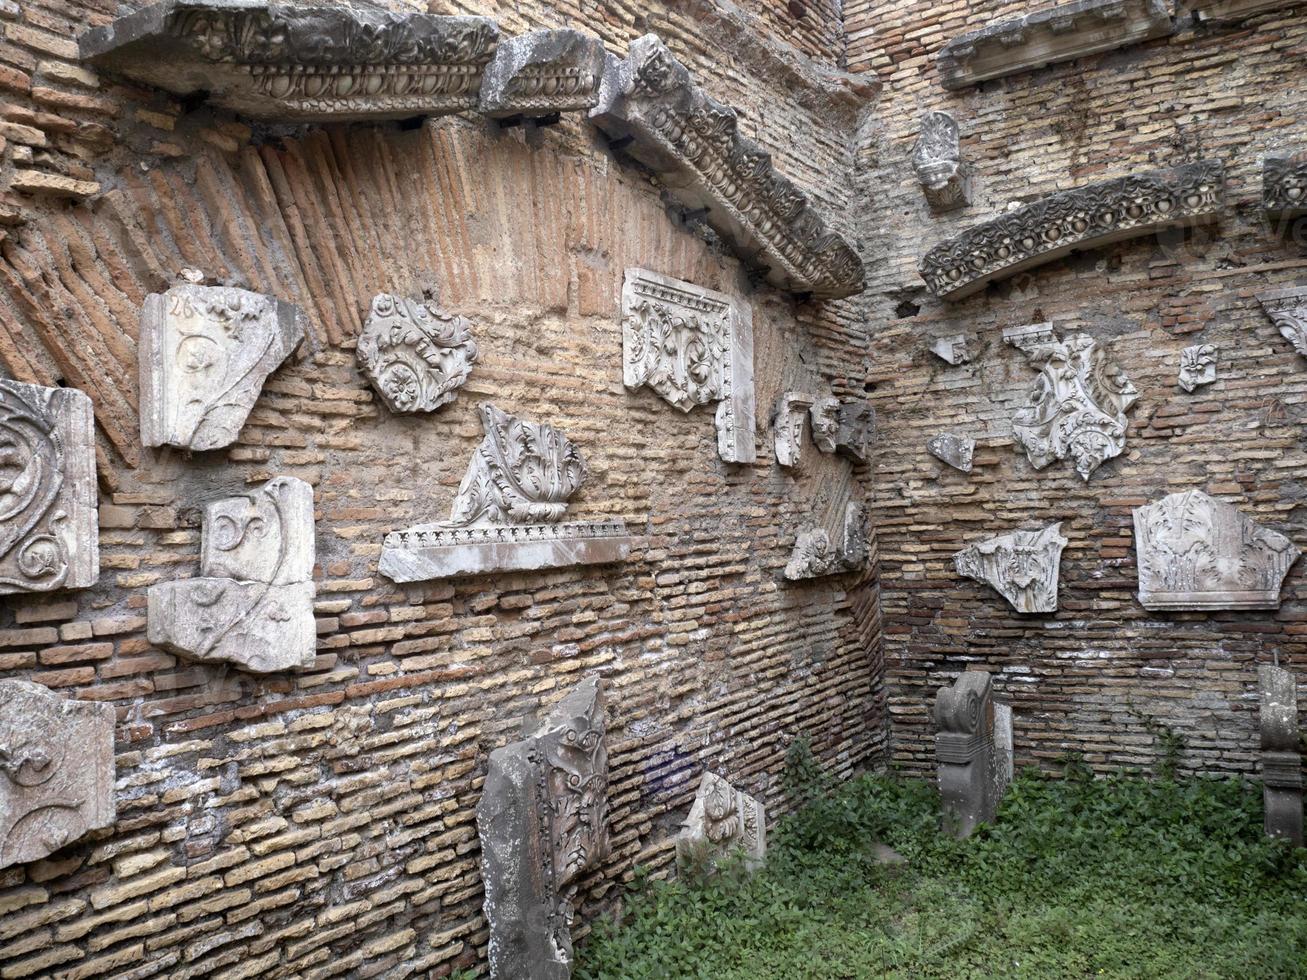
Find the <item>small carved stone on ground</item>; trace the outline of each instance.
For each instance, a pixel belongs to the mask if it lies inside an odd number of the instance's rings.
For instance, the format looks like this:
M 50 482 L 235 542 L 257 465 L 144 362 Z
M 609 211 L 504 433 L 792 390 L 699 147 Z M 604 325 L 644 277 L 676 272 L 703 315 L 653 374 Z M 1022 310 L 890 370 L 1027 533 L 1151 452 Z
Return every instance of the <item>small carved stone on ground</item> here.
M 711 870 L 737 850 L 742 854 L 746 870 L 755 870 L 763 863 L 766 849 L 766 817 L 763 803 L 736 789 L 726 780 L 711 772 L 705 772 L 689 814 L 676 841 L 678 864 L 682 867 L 706 864 L 705 870 Z
M 516 116 L 536 117 L 567 111 L 588 110 L 596 106 L 605 60 L 604 48 L 600 39 L 575 30 L 536 30 L 500 41 L 494 56 L 485 68 L 480 94 L 480 112 L 493 118 L 506 118 Z
M 826 528 L 809 528 L 799 534 L 784 572 L 786 580 L 795 581 L 866 569 L 869 558 L 869 544 L 866 506 L 851 501 L 845 508 L 841 541 L 838 547 L 833 544 Z
M 1187 392 L 1192 392 L 1198 387 L 1214 383 L 1217 377 L 1217 348 L 1211 344 L 1202 344 L 1185 348 L 1181 354 L 1179 377 L 1179 386 Z
M 1307 287 L 1299 287 L 1267 291 L 1257 294 L 1258 301 L 1284 338 L 1288 340 L 1298 354 L 1307 357 Z
M 970 362 L 971 356 L 968 349 L 966 337 L 960 334 L 935 340 L 930 349 L 932 353 L 952 366 L 956 366 Z
M 991 585 L 1020 613 L 1043 613 L 1056 611 L 1058 598 L 1058 580 L 1061 552 L 1068 542 L 1061 534 L 1060 521 L 1037 531 L 1017 531 L 971 545 L 953 556 L 957 574 Z
M 940 688 L 935 703 L 937 775 L 941 797 L 943 830 L 959 838 L 969 837 L 981 823 L 992 823 L 1009 781 L 1012 768 L 1010 731 L 1006 736 L 1007 747 L 1001 749 L 997 743 L 995 708 L 990 674 L 982 671 L 964 671 L 953 685 Z
M 932 111 L 923 115 L 918 139 L 912 154 L 913 167 L 926 199 L 933 213 L 942 213 L 965 207 L 971 203 L 971 182 L 961 162 L 959 126 L 948 112 Z
M 463 317 L 443 311 L 433 303 L 382 293 L 373 298 L 370 314 L 358 338 L 356 354 L 361 370 L 390 411 L 397 413 L 431 412 L 454 400 L 471 373 L 478 351 L 468 321 Z
M 969 473 L 972 469 L 974 446 L 974 440 L 969 437 L 953 433 L 941 433 L 931 438 L 927 444 L 927 450 L 934 456 L 955 469 Z
M 115 710 L 110 703 L 68 700 L 37 684 L 18 680 L 0 680 L 0 868 L 40 860 L 89 832 L 114 825 L 116 814 L 114 792 L 115 770 L 114 743 Z
M 1298 720 L 1297 681 L 1291 672 L 1272 665 L 1261 665 L 1258 672 L 1260 739 L 1264 793 L 1264 828 L 1267 835 L 1287 840 L 1298 848 L 1304 846 L 1302 753 Z

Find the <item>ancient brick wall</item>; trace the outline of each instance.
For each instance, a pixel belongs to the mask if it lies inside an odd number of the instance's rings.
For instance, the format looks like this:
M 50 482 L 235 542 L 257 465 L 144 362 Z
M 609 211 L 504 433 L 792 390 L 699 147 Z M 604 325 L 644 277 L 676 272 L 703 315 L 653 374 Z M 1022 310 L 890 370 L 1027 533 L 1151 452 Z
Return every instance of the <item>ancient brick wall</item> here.
M 1230 25 L 1191 26 L 1186 16 L 1176 36 L 948 93 L 941 86 L 933 58 L 949 39 L 993 21 L 1049 5 L 1001 4 L 846 3 L 850 69 L 877 72 L 886 85 L 860 145 L 857 166 L 862 196 L 876 208 L 867 246 L 873 277 L 866 297 L 872 333 L 868 375 L 881 422 L 874 517 L 879 533 L 893 763 L 921 773 L 934 768 L 930 705 L 937 689 L 968 664 L 986 664 L 1014 708 L 1016 762 L 1047 764 L 1066 750 L 1079 750 L 1099 770 L 1152 765 L 1159 750 L 1153 719 L 1184 737 L 1184 769 L 1256 774 L 1256 664 L 1275 657 L 1307 679 L 1307 570 L 1290 571 L 1279 612 L 1149 613 L 1138 604 L 1131 509 L 1175 491 L 1200 488 L 1304 545 L 1304 365 L 1253 299 L 1259 289 L 1307 283 L 1302 243 L 1277 239 L 1259 213 L 1262 156 L 1307 145 L 1300 77 L 1307 54 L 1307 22 L 1300 7 Z M 1228 204 L 1216 226 L 1110 246 L 1037 268 L 956 304 L 927 295 L 915 265 L 925 250 L 964 228 L 1050 193 L 1202 157 L 1226 163 Z M 1003 328 L 1049 320 L 1060 333 L 1083 331 L 1108 347 L 1138 389 L 1123 455 L 1099 468 L 1086 485 L 1066 461 L 1036 472 L 1012 439 L 1011 418 L 1037 376 L 1020 351 L 1002 342 Z M 955 574 L 951 555 L 971 542 L 1056 521 L 1070 540 L 1061 560 L 1060 605 L 1055 615 L 1018 616 L 993 589 Z M 962 157 L 976 174 L 972 207 L 936 218 L 930 214 L 909 162 L 921 115 L 942 108 L 962 126 Z M 1180 351 L 1199 342 L 1219 348 L 1219 381 L 1189 395 L 1176 386 Z M 926 453 L 927 439 L 946 430 L 976 437 L 974 472 L 956 472 Z M 953 368 L 927 351 L 935 338 L 964 333 L 975 359 Z
M 772 457 L 767 411 L 781 389 L 832 385 L 839 394 L 861 393 L 866 338 L 852 303 L 804 304 L 753 283 L 736 261 L 683 225 L 648 177 L 619 165 L 590 129 L 572 119 L 548 130 L 500 130 L 476 117 L 278 132 L 101 76 L 77 63 L 71 37 L 114 14 L 115 2 L 0 4 L 5 237 L 0 246 L 0 363 L 13 378 L 83 388 L 95 401 L 101 500 L 101 583 L 92 590 L 0 599 L 0 675 L 115 706 L 118 822 L 42 861 L 0 870 L 0 973 L 4 976 L 426 976 L 483 963 L 485 936 L 474 812 L 490 750 L 523 734 L 572 683 L 597 670 L 608 683 L 613 855 L 583 883 L 578 926 L 611 905 L 636 863 L 666 871 L 674 834 L 705 766 L 724 773 L 779 813 L 782 752 L 801 733 L 840 774 L 877 764 L 884 736 L 876 582 L 872 573 L 787 586 L 779 576 L 800 526 L 836 522 L 846 500 L 870 495 L 870 471 L 807 447 L 802 471 L 780 471 Z M 473 406 L 482 400 L 564 430 L 586 455 L 591 476 L 570 512 L 580 519 L 621 516 L 642 541 L 622 565 L 396 587 L 376 572 L 384 532 L 444 517 L 481 431 Z M 146 640 L 146 588 L 197 571 L 201 505 L 277 475 L 299 476 L 315 486 L 319 651 L 311 670 L 263 677 L 181 660 Z M 577 23 L 618 51 L 643 31 L 658 30 L 711 93 L 742 108 L 742 123 L 852 238 L 847 140 L 864 98 L 770 37 L 765 22 L 731 10 L 708 32 L 704 5 L 580 5 L 451 5 L 497 17 L 506 32 Z M 140 304 L 186 269 L 293 301 L 307 311 L 312 343 L 269 380 L 237 444 L 194 456 L 139 445 L 136 343 Z M 710 408 L 682 415 L 650 392 L 623 389 L 618 301 L 624 267 L 641 266 L 744 297 L 753 307 L 759 463 L 739 468 L 718 461 Z M 472 321 L 482 358 L 457 401 L 432 417 L 395 417 L 380 406 L 356 367 L 352 344 L 373 293 L 426 289 Z M 59 194 L 24 192 L 23 170 L 56 176 Z M 839 32 L 825 19 L 820 36 L 787 38 L 810 52 Z

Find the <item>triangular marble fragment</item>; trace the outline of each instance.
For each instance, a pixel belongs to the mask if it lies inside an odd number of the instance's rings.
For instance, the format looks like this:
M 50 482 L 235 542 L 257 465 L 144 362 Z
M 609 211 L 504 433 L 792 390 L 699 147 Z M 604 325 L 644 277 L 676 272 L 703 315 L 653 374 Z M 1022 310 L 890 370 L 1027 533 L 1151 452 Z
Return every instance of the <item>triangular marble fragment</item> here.
M 974 442 L 972 438 L 952 433 L 941 433 L 931 438 L 927 443 L 927 450 L 934 456 L 957 470 L 969 473 L 972 469 Z
M 1069 541 L 1060 534 L 1060 522 L 1036 531 L 1017 531 L 974 544 L 954 555 L 956 573 L 993 586 L 1019 613 L 1043 613 L 1057 611 L 1058 580 L 1061 552 Z
M 1307 287 L 1300 287 L 1267 291 L 1257 294 L 1258 301 L 1283 336 L 1301 356 L 1307 357 Z
M 960 334 L 935 340 L 930 347 L 932 353 L 952 366 L 968 363 L 971 359 L 965 335 Z

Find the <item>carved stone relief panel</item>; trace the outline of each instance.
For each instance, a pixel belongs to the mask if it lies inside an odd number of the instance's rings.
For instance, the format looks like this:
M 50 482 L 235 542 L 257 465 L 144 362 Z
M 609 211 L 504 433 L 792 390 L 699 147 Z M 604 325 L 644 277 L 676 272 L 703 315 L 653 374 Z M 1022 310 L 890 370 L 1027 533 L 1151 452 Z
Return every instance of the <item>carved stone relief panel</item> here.
M 832 453 L 836 451 L 839 436 L 841 404 L 838 399 L 799 392 L 783 392 L 778 398 L 773 414 L 773 424 L 776 457 L 779 464 L 786 467 L 796 467 L 800 465 L 803 433 L 806 419 L 810 419 L 812 439 L 821 452 Z
M 609 851 L 607 809 L 608 765 L 603 695 L 599 678 L 592 675 L 575 688 L 556 706 L 533 737 L 493 750 L 476 816 L 481 848 L 481 871 L 485 895 L 483 907 L 490 930 L 488 953 L 491 977 L 497 980 L 564 980 L 571 975 L 573 953 L 570 932 L 573 914 L 571 904 L 580 875 L 600 862 Z
M 811 528 L 800 532 L 784 572 L 786 580 L 795 581 L 866 569 L 869 558 L 869 533 L 867 527 L 867 510 L 864 504 L 851 502 L 846 505 L 842 528 L 842 538 L 838 547 L 832 543 L 829 532 L 824 528 Z
M 953 433 L 941 433 L 931 438 L 926 445 L 929 453 L 955 469 L 968 473 L 972 470 L 974 446 L 973 438 Z
M 1264 793 L 1264 826 L 1266 835 L 1286 839 L 1298 847 L 1304 846 L 1302 757 L 1298 718 L 1297 687 L 1296 678 L 1288 671 L 1272 665 L 1260 665 L 1258 670 L 1260 739 Z
M 451 113 L 478 107 L 483 70 L 495 51 L 499 28 L 489 18 L 390 12 L 353 6 L 241 2 L 237 0 L 164 0 L 89 32 L 80 38 L 80 57 L 98 66 L 182 96 L 203 92 L 210 102 L 253 118 L 274 121 L 331 121 L 376 120 Z
M 634 267 L 625 271 L 622 296 L 623 350 L 623 382 L 629 390 L 648 387 L 685 413 L 699 405 L 719 403 L 716 418 L 719 452 L 723 461 L 746 464 L 756 461 L 752 321 L 750 305 L 735 300 L 725 294 Z
M 390 411 L 398 413 L 431 412 L 452 401 L 469 377 L 478 352 L 468 321 L 463 317 L 443 311 L 433 303 L 382 293 L 373 298 L 370 314 L 358 338 L 356 354 L 361 370 Z
M 753 871 L 763 863 L 766 849 L 766 817 L 763 803 L 736 789 L 723 778 L 711 772 L 705 772 L 689 814 L 676 841 L 678 862 L 682 867 L 696 866 L 705 861 L 709 869 L 738 849 L 743 853 L 746 868 Z
M 1192 392 L 1198 387 L 1214 383 L 1217 378 L 1217 348 L 1211 344 L 1189 346 L 1182 351 L 1179 372 L 1179 386 L 1187 392 Z
M 1155 503 L 1133 510 L 1140 603 L 1149 610 L 1277 609 L 1282 581 L 1301 552 L 1285 535 L 1262 527 L 1230 505 L 1196 490 L 1172 494 Z
M 835 442 L 836 452 L 862 462 L 866 461 L 869 457 L 875 434 L 875 424 L 876 418 L 873 406 L 865 400 L 852 399 L 840 401 L 838 413 L 838 429 Z
M 98 510 L 93 410 L 90 398 L 81 391 L 0 380 L 0 594 L 87 588 L 95 584 L 99 575 Z
M 965 207 L 971 203 L 971 182 L 961 163 L 959 126 L 948 112 L 934 111 L 923 115 L 918 139 L 913 151 L 912 160 L 915 173 L 931 210 L 936 213 L 943 213 Z
M 277 477 L 250 493 L 209 503 L 204 509 L 200 577 L 152 585 L 148 594 L 148 637 L 152 643 L 195 660 L 232 663 L 245 670 L 262 673 L 310 667 L 316 659 L 315 589 L 312 576 L 316 553 L 312 486 L 291 477 Z
M 0 680 L 0 868 L 41 859 L 94 830 L 113 826 L 116 817 L 114 740 L 115 710 L 109 703 L 68 700 L 37 684 L 18 680 Z
M 235 441 L 268 376 L 299 347 L 305 336 L 304 316 L 295 305 L 238 288 L 185 285 L 147 296 L 142 315 L 139 351 L 141 436 L 144 446 L 172 445 L 196 451 L 226 447 Z
M 1267 291 L 1257 294 L 1258 301 L 1284 338 L 1290 342 L 1293 347 L 1300 355 L 1307 357 L 1307 287 Z
M 1123 452 L 1127 425 L 1126 412 L 1137 398 L 1137 391 L 1125 373 L 1086 334 L 1073 334 L 1063 342 L 1033 343 L 1023 348 L 1031 365 L 1040 373 L 1029 394 L 1029 403 L 1013 415 L 1013 435 L 1035 469 L 1042 469 L 1056 460 L 1071 458 L 1078 473 L 1087 481 L 1098 466 Z
M 554 426 L 521 420 L 486 402 L 479 406 L 485 437 L 475 452 L 456 495 L 449 522 L 426 524 L 386 535 L 378 569 L 395 582 L 410 582 L 497 571 L 527 570 L 622 561 L 630 554 L 631 540 L 621 519 L 587 523 L 562 523 L 570 498 L 581 488 L 588 471 L 579 449 Z
M 545 116 L 565 111 L 588 110 L 597 105 L 605 58 L 604 46 L 598 38 L 570 29 L 536 30 L 500 41 L 493 57 L 485 69 L 480 94 L 480 112 L 493 118 Z
M 1293 219 L 1307 215 L 1307 156 L 1291 157 L 1265 157 L 1263 164 L 1263 210 L 1272 218 Z
M 970 362 L 971 356 L 969 352 L 965 335 L 958 335 L 936 339 L 930 349 L 936 356 L 953 366 Z
M 1061 552 L 1068 542 L 1061 534 L 1059 521 L 1038 531 L 1017 531 L 972 545 L 953 556 L 957 574 L 991 585 L 1020 613 L 1043 613 L 1056 611 Z
M 941 688 L 935 700 L 937 775 L 943 814 L 943 830 L 959 838 L 969 837 L 981 823 L 992 823 L 1009 781 L 1012 768 L 1010 727 L 999 736 L 1007 745 L 1001 750 L 996 744 L 996 705 L 992 696 L 992 683 L 989 673 L 965 670 L 953 685 Z

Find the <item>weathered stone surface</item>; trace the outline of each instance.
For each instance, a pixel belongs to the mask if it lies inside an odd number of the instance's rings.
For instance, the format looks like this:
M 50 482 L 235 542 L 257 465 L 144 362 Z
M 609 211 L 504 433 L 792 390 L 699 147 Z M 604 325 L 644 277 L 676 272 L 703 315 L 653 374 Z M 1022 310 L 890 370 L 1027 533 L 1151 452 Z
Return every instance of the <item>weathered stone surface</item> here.
M 965 472 L 970 472 L 972 468 L 974 445 L 974 440 L 970 437 L 952 433 L 941 433 L 930 439 L 927 444 L 927 450 L 934 456 L 955 469 Z
M 737 112 L 705 94 L 657 36 L 650 34 L 631 42 L 626 60 L 608 56 L 599 101 L 589 118 L 612 140 L 623 142 L 622 151 L 657 174 L 670 193 L 688 209 L 703 213 L 705 220 L 744 260 L 765 270 L 768 280 L 780 289 L 835 299 L 860 292 L 864 287 L 863 262 L 848 243 L 829 229 L 801 190 L 773 168 L 770 155 L 752 140 L 736 133 Z
M 1291 672 L 1272 665 L 1260 665 L 1258 669 L 1259 691 L 1259 721 L 1264 791 L 1264 825 L 1267 835 L 1286 839 L 1298 847 L 1304 846 L 1302 757 L 1298 718 L 1297 689 L 1296 679 Z
M 912 155 L 913 168 L 932 212 L 944 213 L 967 206 L 971 203 L 971 181 L 961 162 L 959 126 L 948 112 L 934 111 L 923 114 L 919 136 Z
M 801 392 L 783 392 L 778 398 L 772 420 L 775 442 L 775 452 L 778 463 L 786 467 L 800 466 L 803 433 L 806 419 L 810 418 L 812 439 L 820 451 L 830 453 L 836 451 L 840 428 L 840 415 L 841 405 L 838 399 Z
M 267 378 L 300 345 L 306 335 L 302 312 L 292 304 L 238 288 L 182 285 L 146 298 L 142 314 L 139 349 L 141 438 L 146 446 L 172 445 L 195 450 L 222 448 L 235 441 Z
M 971 359 L 965 335 L 960 334 L 935 340 L 930 349 L 932 353 L 952 366 L 968 363 Z
M 1283 337 L 1288 340 L 1300 355 L 1307 357 L 1307 287 L 1266 291 L 1258 294 L 1257 299 Z
M 1271 218 L 1292 219 L 1307 216 L 1307 156 L 1281 157 L 1267 156 L 1263 161 L 1263 179 L 1262 202 L 1263 209 Z
M 1279 589 L 1289 570 L 1301 553 L 1291 540 L 1279 533 L 1259 526 L 1234 507 L 1197 490 L 1171 494 L 1156 503 L 1137 508 L 1133 511 L 1140 603 L 1149 610 L 1274 609 L 1280 606 Z
M 1010 753 L 1001 753 L 996 745 L 995 712 L 990 674 L 982 671 L 965 671 L 952 686 L 941 688 L 935 702 L 937 775 L 943 814 L 943 830 L 959 838 L 969 837 L 981 823 L 992 823 L 1008 782 L 1012 764 Z M 1010 733 L 1004 736 L 1010 745 Z
M 930 249 L 919 263 L 920 274 L 935 297 L 958 301 L 994 282 L 1059 258 L 1075 250 L 1093 248 L 1175 227 L 1184 227 L 1217 219 L 1224 197 L 1224 167 L 1220 161 L 1211 160 L 1111 180 L 1051 196 L 1000 215 Z
M 1059 521 L 1038 531 L 1018 531 L 996 537 L 970 546 L 954 555 L 956 573 L 991 585 L 1020 613 L 1041 613 L 1057 611 L 1058 575 L 1062 550 L 1068 542 L 1061 534 Z
M 1182 351 L 1179 372 L 1179 386 L 1187 392 L 1192 392 L 1198 387 L 1213 383 L 1217 378 L 1217 348 L 1211 344 L 1189 346 Z
M 1258 14 L 1300 5 L 1304 0 L 1186 0 L 1185 6 L 1193 11 L 1199 20 L 1204 21 L 1211 20 L 1220 22 L 1241 20 Z
M 990 79 L 1010 75 L 1167 35 L 1174 29 L 1168 7 L 1160 0 L 1075 0 L 1017 18 L 998 22 L 952 39 L 938 52 L 938 65 L 943 86 L 949 89 L 958 89 Z
M 1056 343 L 1057 339 L 1051 320 L 1042 322 L 1015 326 L 1003 329 L 1003 338 L 1005 342 L 1027 353 L 1034 348 L 1043 344 Z
M 527 570 L 622 561 L 629 555 L 631 541 L 621 520 L 586 523 L 561 523 L 570 498 L 584 482 L 588 471 L 580 451 L 561 433 L 548 424 L 525 422 L 485 402 L 479 408 L 485 432 L 456 495 L 449 522 L 421 525 L 386 535 L 378 569 L 395 582 L 409 582 L 496 571 Z
M 453 400 L 471 373 L 478 351 L 468 321 L 463 317 L 445 312 L 431 302 L 411 299 L 384 293 L 374 297 L 370 314 L 358 338 L 356 354 L 361 370 L 390 411 L 398 413 L 431 412 Z
M 623 379 L 627 389 L 650 388 L 685 413 L 697 406 L 718 402 L 716 418 L 719 454 L 728 463 L 751 463 L 756 461 L 752 318 L 750 306 L 721 293 L 642 269 L 626 269 L 622 291 Z
M 678 862 L 681 866 L 706 864 L 709 870 L 737 850 L 742 852 L 746 869 L 754 870 L 764 862 L 766 847 L 766 814 L 762 803 L 735 788 L 723 778 L 711 772 L 705 772 L 688 816 L 676 841 Z
M 148 634 L 150 642 L 195 660 L 233 663 L 249 671 L 261 673 L 310 667 L 316 658 L 316 625 L 313 611 L 315 546 L 313 490 L 309 483 L 290 477 L 277 477 L 248 495 L 214 501 L 205 507 L 199 578 L 155 584 L 148 592 Z
M 41 859 L 93 830 L 112 826 L 115 820 L 114 708 L 111 704 L 64 699 L 39 684 L 16 680 L 0 680 L 0 868 Z
M 869 557 L 869 546 L 866 505 L 850 501 L 845 508 L 842 530 L 842 538 L 838 548 L 832 542 L 826 528 L 810 528 L 799 533 L 783 576 L 790 582 L 865 569 Z
M 1029 394 L 1029 403 L 1013 415 L 1013 435 L 1035 469 L 1042 469 L 1054 461 L 1071 457 L 1077 472 L 1086 482 L 1101 464 L 1123 452 L 1128 421 L 1125 413 L 1138 397 L 1137 391 L 1122 369 L 1109 359 L 1088 334 L 1074 334 L 1059 343 L 1054 336 L 1048 343 L 1034 342 L 1022 348 L 1031 364 L 1040 372 Z
M 81 57 L 98 66 L 182 96 L 203 92 L 214 103 L 254 118 L 277 121 L 343 121 L 437 115 L 473 109 L 478 105 L 483 69 L 494 53 L 499 30 L 489 18 L 402 13 L 340 5 L 300 5 L 228 0 L 164 0 L 85 34 L 80 40 Z
M 480 92 L 480 112 L 493 118 L 518 116 L 537 117 L 566 111 L 589 110 L 597 104 L 605 60 L 604 47 L 598 38 L 571 29 L 534 31 L 500 41 L 493 57 L 485 69 Z
M 0 380 L 0 594 L 87 588 L 95 584 L 99 574 L 98 521 L 94 424 L 91 401 L 82 391 Z
M 838 427 L 835 443 L 836 452 L 864 463 L 869 457 L 875 436 L 876 419 L 875 410 L 869 401 L 856 399 L 840 401 L 838 416 Z
M 533 737 L 493 750 L 477 813 L 485 914 L 490 927 L 489 962 L 491 976 L 497 980 L 565 980 L 572 974 L 571 905 L 578 877 L 605 857 L 609 848 L 607 816 L 608 766 L 603 694 L 598 676 L 588 677 L 556 706 Z

